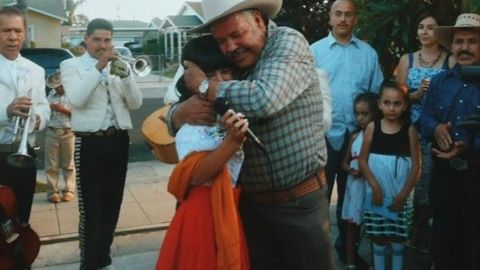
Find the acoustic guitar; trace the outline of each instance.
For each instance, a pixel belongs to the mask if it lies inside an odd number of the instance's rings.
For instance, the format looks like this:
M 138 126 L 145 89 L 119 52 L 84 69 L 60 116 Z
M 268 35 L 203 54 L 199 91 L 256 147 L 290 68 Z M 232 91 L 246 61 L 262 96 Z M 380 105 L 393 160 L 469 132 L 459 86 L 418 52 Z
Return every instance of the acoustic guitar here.
M 170 105 L 166 105 L 149 115 L 144 121 L 141 129 L 144 137 L 146 141 L 152 150 L 152 154 L 156 157 L 155 158 L 165 163 L 173 164 L 178 163 L 178 157 L 175 146 L 175 138 L 169 135 L 166 120 L 166 118 Z
M 22 269 L 31 265 L 38 255 L 40 247 L 40 241 L 38 235 L 31 229 L 29 225 L 23 225 L 18 221 L 15 195 L 11 188 L 0 185 L 0 269 L 5 270 L 9 270 Z

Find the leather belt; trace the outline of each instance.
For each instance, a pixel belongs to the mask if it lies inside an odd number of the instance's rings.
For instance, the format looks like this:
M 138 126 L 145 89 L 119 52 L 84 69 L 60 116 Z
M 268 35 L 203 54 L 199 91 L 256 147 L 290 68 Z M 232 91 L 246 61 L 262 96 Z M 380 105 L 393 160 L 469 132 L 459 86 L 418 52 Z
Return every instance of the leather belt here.
M 117 129 L 113 126 L 111 126 L 105 130 L 101 130 L 94 132 L 82 132 L 76 131 L 74 132 L 76 136 L 112 136 L 124 134 L 126 131 L 121 129 Z
M 265 192 L 253 194 L 250 195 L 253 200 L 259 203 L 265 204 L 276 203 L 282 203 L 292 201 L 296 199 L 304 196 L 321 188 L 325 186 L 327 181 L 326 182 L 325 170 L 323 169 L 290 188 L 281 191 L 273 192 Z

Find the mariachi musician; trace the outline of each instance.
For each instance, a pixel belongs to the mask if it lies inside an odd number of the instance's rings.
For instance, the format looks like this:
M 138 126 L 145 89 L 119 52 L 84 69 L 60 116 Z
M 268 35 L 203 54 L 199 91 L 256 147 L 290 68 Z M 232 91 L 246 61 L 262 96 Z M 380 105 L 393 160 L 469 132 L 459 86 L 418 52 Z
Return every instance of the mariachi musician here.
M 127 167 L 129 148 L 129 136 L 127 130 L 133 128 L 129 110 L 138 109 L 142 104 L 142 96 L 134 80 L 129 65 L 124 69 L 112 70 L 118 57 L 112 45 L 113 27 L 111 23 L 104 19 L 96 18 L 87 25 L 87 31 L 84 37 L 87 51 L 84 55 L 64 61 L 60 67 L 62 84 L 71 106 L 71 124 L 76 137 L 75 148 L 75 157 L 77 180 L 77 191 L 79 199 L 80 223 L 79 229 L 81 269 L 115 269 L 111 265 L 110 249 L 113 239 L 113 235 L 118 219 L 123 196 Z
M 44 129 L 49 118 L 50 112 L 49 105 L 46 99 L 45 88 L 44 69 L 23 57 L 19 53 L 25 39 L 26 29 L 26 17 L 20 10 L 14 7 L 1 7 L 0 12 L 0 185 L 9 186 L 14 192 L 18 206 L 18 218 L 21 223 L 27 224 L 29 220 L 36 181 L 36 168 L 32 157 L 34 153 L 28 142 L 33 143 L 34 137 L 34 131 Z M 16 155 L 20 152 L 19 163 L 14 162 Z M 19 149 L 21 144 L 23 149 Z

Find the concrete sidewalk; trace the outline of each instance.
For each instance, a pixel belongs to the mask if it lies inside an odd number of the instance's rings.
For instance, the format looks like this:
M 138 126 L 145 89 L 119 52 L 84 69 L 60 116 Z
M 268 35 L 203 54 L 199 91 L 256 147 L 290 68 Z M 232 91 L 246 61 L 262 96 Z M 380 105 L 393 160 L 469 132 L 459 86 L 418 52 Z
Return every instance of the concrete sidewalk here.
M 112 256 L 118 256 L 132 254 L 136 254 L 153 251 L 156 256 L 164 231 L 167 227 L 175 210 L 175 200 L 166 190 L 167 181 L 173 166 L 157 161 L 129 163 L 126 184 L 122 206 L 114 243 L 112 247 Z M 45 268 L 48 269 L 67 269 L 60 265 L 78 262 L 79 257 L 78 242 L 78 204 L 76 199 L 70 202 L 65 202 L 54 204 L 47 201 L 46 193 L 37 193 L 35 195 L 32 213 L 30 220 L 32 228 L 39 234 L 42 244 L 40 252 L 33 266 L 35 268 L 57 265 L 61 268 Z M 129 266 L 135 264 L 135 259 L 131 258 L 124 267 L 119 265 L 119 269 L 134 269 Z M 39 171 L 37 179 L 41 182 L 45 181 L 44 171 Z M 141 269 L 153 269 L 151 268 L 137 268 Z M 142 258 L 141 262 L 146 262 Z
M 129 163 L 123 203 L 114 241 L 111 250 L 114 266 L 119 270 L 146 270 L 153 269 L 158 255 L 158 251 L 169 223 L 175 211 L 175 200 L 166 190 L 168 178 L 174 166 L 157 161 Z M 78 209 L 77 200 L 66 203 L 53 204 L 47 201 L 46 193 L 37 193 L 35 196 L 31 219 L 32 228 L 39 234 L 42 244 L 40 252 L 32 268 L 42 270 L 73 270 L 79 268 L 78 229 Z M 330 210 L 333 240 L 337 234 L 336 228 L 335 211 L 336 204 L 332 204 Z M 369 258 L 369 241 L 362 241 L 360 253 L 364 258 Z M 39 171 L 37 177 L 40 182 L 46 181 L 44 171 Z M 342 264 L 337 260 L 338 270 Z M 332 198 L 335 202 L 337 198 Z

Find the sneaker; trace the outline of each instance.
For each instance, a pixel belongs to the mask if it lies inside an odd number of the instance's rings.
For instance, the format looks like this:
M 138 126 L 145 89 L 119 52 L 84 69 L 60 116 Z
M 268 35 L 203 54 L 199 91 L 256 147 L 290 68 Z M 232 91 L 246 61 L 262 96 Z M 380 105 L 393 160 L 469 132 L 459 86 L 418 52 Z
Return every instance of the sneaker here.
M 73 192 L 64 192 L 63 197 L 63 201 L 67 202 L 71 201 L 74 197 L 74 196 Z
M 50 195 L 48 199 L 51 203 L 60 203 L 61 201 L 60 195 L 58 193 L 54 193 Z

